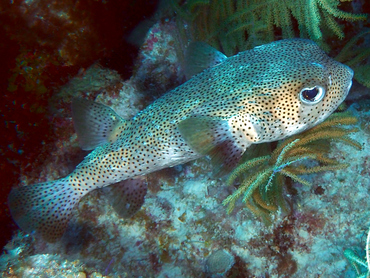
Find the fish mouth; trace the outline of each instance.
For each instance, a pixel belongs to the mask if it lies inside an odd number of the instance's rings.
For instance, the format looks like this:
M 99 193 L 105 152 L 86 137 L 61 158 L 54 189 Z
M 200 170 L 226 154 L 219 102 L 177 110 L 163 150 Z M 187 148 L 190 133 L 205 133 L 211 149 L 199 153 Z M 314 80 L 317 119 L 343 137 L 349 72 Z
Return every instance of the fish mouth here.
M 352 80 L 350 80 L 348 86 L 347 91 L 347 95 L 350 90 L 352 85 Z
M 354 71 L 348 66 L 347 65 L 343 65 L 348 72 L 350 74 L 351 78 L 352 79 L 354 75 Z
M 349 67 L 347 65 L 343 65 L 343 66 L 348 73 L 349 74 L 347 84 L 348 84 L 346 90 L 344 99 L 347 96 L 351 88 L 352 84 L 352 80 L 354 75 L 354 71 Z

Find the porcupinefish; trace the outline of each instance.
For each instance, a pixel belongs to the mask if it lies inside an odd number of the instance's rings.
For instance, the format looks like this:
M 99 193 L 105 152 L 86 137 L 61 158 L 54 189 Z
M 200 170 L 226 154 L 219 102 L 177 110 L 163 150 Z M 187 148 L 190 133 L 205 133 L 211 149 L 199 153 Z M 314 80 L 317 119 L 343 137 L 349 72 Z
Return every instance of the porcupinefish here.
M 70 175 L 55 181 L 13 188 L 8 199 L 11 215 L 20 228 L 27 232 L 39 235 L 49 241 L 54 241 L 63 235 L 75 206 L 83 196 L 95 189 L 105 187 L 120 182 L 119 190 L 108 190 L 108 194 L 116 196 L 115 205 L 121 208 L 121 215 L 130 216 L 140 208 L 146 188 L 138 177 L 160 169 L 185 163 L 205 155 L 209 155 L 213 164 L 220 169 L 234 167 L 242 155 L 251 144 L 280 140 L 308 129 L 325 120 L 347 96 L 352 83 L 353 71 L 348 67 L 330 58 L 313 41 L 302 39 L 288 39 L 274 42 L 245 51 L 231 57 L 227 57 L 213 48 L 200 44 L 189 47 L 189 61 L 195 60 L 195 66 L 187 66 L 187 73 L 197 73 L 191 79 L 158 99 L 131 119 L 125 121 L 111 109 L 101 104 L 80 99 L 73 100 L 72 110 L 75 127 L 82 148 L 86 150 L 94 149 L 76 168 Z M 212 65 L 208 69 L 204 64 Z

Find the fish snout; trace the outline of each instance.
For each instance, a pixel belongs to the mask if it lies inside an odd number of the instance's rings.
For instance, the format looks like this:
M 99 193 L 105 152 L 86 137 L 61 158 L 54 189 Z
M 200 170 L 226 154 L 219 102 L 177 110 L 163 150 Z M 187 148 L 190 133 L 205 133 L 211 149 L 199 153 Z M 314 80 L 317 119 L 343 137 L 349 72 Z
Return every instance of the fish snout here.
M 354 75 L 354 71 L 348 66 L 347 65 L 343 65 L 349 76 L 348 75 L 347 87 L 346 92 L 346 96 L 347 96 L 351 88 L 352 84 L 352 80 Z
M 351 79 L 352 79 L 354 75 L 354 71 L 348 66 L 347 65 L 343 65 L 350 75 Z
M 354 71 L 348 66 L 338 62 L 334 62 L 336 63 L 336 68 L 337 70 L 333 72 L 335 74 L 332 76 L 334 80 L 334 85 L 335 83 L 339 84 L 339 88 L 341 88 L 337 91 L 341 96 L 341 102 L 346 98 L 351 88 L 352 84 L 352 80 L 354 75 Z M 330 81 L 330 85 L 332 85 L 332 81 Z

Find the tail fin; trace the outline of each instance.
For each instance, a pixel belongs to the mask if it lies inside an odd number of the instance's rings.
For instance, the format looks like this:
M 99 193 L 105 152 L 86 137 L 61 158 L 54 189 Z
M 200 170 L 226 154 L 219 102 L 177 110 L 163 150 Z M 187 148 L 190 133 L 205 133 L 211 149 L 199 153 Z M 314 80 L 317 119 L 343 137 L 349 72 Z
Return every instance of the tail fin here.
M 53 242 L 62 236 L 72 215 L 73 208 L 88 191 L 80 190 L 70 182 L 70 178 L 66 177 L 55 181 L 31 185 L 12 189 L 8 198 L 8 203 L 12 217 L 21 229 L 28 233 L 32 233 L 45 239 L 46 241 Z

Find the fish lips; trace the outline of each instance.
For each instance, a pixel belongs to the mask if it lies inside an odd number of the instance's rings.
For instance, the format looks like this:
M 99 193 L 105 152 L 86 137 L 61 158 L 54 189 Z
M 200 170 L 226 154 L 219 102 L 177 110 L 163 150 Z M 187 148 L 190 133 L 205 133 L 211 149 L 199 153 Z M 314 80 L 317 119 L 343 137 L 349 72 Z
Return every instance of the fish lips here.
M 352 84 L 352 80 L 354 75 L 354 71 L 349 67 L 345 65 L 344 66 L 347 70 L 349 72 L 350 76 L 348 84 L 346 96 L 347 96 L 351 88 Z
M 343 101 L 346 98 L 351 88 L 352 84 L 352 80 L 354 75 L 354 72 L 349 66 L 342 64 L 341 65 L 348 74 L 347 79 L 347 86 L 344 85 L 344 90 Z

